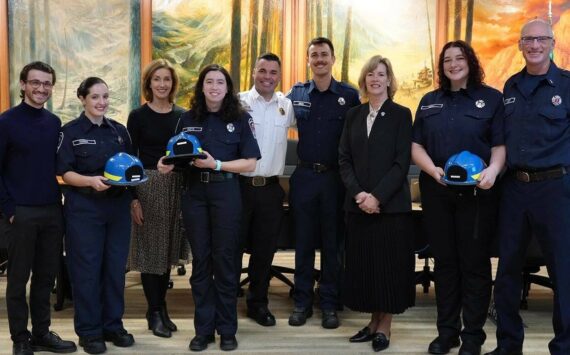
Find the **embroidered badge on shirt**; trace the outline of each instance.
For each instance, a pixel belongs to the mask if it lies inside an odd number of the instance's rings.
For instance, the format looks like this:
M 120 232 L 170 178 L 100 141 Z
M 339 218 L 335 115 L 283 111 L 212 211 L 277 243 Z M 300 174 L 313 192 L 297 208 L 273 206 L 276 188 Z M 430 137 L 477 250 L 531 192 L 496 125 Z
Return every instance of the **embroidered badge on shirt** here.
M 201 127 L 185 127 L 181 130 L 184 132 L 202 132 L 203 128 Z
M 481 108 L 485 107 L 485 103 L 484 100 L 477 100 L 475 103 L 475 105 L 476 107 L 481 109 Z
M 506 105 L 514 103 L 516 99 L 516 97 L 510 97 L 512 98 L 507 98 L 503 99 L 504 105 Z
M 255 140 L 256 138 L 255 125 L 254 120 L 253 118 L 249 118 L 248 123 L 251 131 L 254 138 Z
M 59 138 L 57 148 L 57 152 L 59 152 L 59 150 L 63 141 L 64 137 L 64 133 L 62 132 L 59 133 Z
M 93 145 L 96 144 L 96 140 L 84 139 L 76 139 L 78 140 L 73 140 L 72 143 L 73 146 L 77 146 L 82 145 L 89 144 Z
M 117 139 L 118 139 L 118 143 L 122 145 L 124 142 L 123 138 L 121 137 L 123 136 L 118 136 Z
M 426 110 L 434 108 L 443 108 L 443 104 L 430 104 L 432 105 L 422 106 L 419 108 L 422 110 Z
M 552 97 L 552 104 L 555 106 L 559 106 L 562 102 L 562 100 L 560 96 L 558 95 L 556 95 Z
M 285 110 L 281 107 L 280 106 L 279 111 L 281 115 L 285 115 Z
M 235 128 L 236 127 L 232 124 L 234 123 L 228 123 L 226 127 L 229 133 L 230 131 L 230 133 L 234 132 Z
M 346 103 L 344 98 L 343 97 L 339 97 L 338 102 L 341 106 L 345 105 L 345 103 Z

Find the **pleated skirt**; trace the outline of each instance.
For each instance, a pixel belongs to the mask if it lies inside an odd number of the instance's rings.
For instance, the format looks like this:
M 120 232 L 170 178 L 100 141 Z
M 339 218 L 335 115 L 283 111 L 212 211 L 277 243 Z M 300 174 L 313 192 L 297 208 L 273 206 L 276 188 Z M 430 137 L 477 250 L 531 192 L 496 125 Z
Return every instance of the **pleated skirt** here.
M 130 270 L 159 275 L 164 274 L 170 267 L 181 263 L 186 264 L 190 259 L 190 249 L 183 227 L 181 212 L 182 176 L 177 173 L 161 174 L 156 170 L 145 170 L 149 180 L 145 183 L 137 186 L 137 192 L 143 213 L 143 226 L 132 223 L 131 244 L 128 266 Z
M 347 228 L 345 262 L 342 293 L 344 304 L 352 310 L 366 313 L 381 312 L 399 314 L 415 304 L 415 257 L 413 247 L 413 228 L 411 214 L 407 213 L 391 214 L 367 214 L 347 213 Z

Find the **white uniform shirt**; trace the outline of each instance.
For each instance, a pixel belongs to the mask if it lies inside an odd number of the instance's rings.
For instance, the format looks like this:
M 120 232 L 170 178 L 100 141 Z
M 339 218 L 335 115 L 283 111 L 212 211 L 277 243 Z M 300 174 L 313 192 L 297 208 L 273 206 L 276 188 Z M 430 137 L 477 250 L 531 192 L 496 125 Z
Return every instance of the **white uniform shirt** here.
M 242 105 L 247 112 L 253 117 L 255 128 L 255 134 L 261 154 L 261 159 L 257 160 L 255 172 L 241 174 L 247 176 L 261 176 L 268 177 L 283 174 L 285 162 L 285 157 L 287 149 L 287 136 L 288 128 L 295 123 L 294 113 L 292 103 L 283 93 L 279 92 L 274 93 L 269 103 L 252 86 L 251 90 L 239 93 L 239 97 Z

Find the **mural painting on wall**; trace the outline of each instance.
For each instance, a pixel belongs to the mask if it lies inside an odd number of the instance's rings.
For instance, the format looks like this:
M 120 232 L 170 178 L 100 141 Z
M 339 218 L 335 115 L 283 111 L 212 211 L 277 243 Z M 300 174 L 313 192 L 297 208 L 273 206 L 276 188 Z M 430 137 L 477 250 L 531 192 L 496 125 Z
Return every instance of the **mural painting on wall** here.
M 332 71 L 335 79 L 349 82 L 356 87 L 361 68 L 371 56 L 379 54 L 390 59 L 400 87 L 394 100 L 414 111 L 423 95 L 433 89 L 434 58 L 436 19 L 436 0 L 387 0 L 365 1 L 337 0 L 307 0 L 307 26 L 306 31 L 308 39 L 319 36 L 328 37 L 334 43 L 336 61 Z M 310 77 L 309 71 L 306 78 Z
M 482 63 L 486 75 L 485 83 L 502 91 L 505 81 L 524 67 L 524 59 L 518 48 L 518 42 L 522 25 L 533 18 L 540 18 L 551 21 L 556 42 L 553 54 L 554 61 L 559 67 L 570 69 L 570 3 L 566 0 L 504 0 L 500 1 L 490 0 L 448 0 L 448 39 L 461 39 L 471 43 Z
M 140 104 L 140 0 L 109 0 L 96 2 L 89 0 L 8 0 L 8 6 L 10 69 L 10 97 L 12 106 L 19 104 L 19 72 L 24 65 L 32 61 L 39 60 L 49 63 L 55 69 L 57 81 L 54 87 L 52 97 L 46 105 L 66 123 L 79 115 L 83 108 L 76 96 L 76 90 L 82 80 L 89 76 L 99 76 L 107 82 L 110 90 L 110 102 L 107 116 L 126 124 L 129 111 Z
M 282 39 L 282 0 L 224 0 L 220 1 L 200 0 L 189 1 L 185 0 L 153 0 L 152 23 L 153 59 L 162 58 L 169 60 L 176 68 L 181 80 L 177 102 L 180 106 L 188 107 L 189 100 L 201 68 L 212 63 L 220 64 L 230 71 L 236 89 L 247 90 L 253 85 L 251 75 L 255 60 L 258 55 L 265 52 L 273 52 L 281 57 Z

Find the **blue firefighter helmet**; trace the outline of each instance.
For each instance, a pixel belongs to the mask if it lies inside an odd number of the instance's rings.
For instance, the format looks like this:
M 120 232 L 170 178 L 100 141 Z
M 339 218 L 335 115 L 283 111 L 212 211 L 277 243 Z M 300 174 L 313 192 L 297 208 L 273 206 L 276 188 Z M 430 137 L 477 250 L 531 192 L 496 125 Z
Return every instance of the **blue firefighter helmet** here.
M 447 161 L 445 165 L 443 181 L 447 184 L 454 185 L 477 185 L 480 174 L 486 167 L 485 162 L 478 156 L 468 151 L 463 151 L 450 157 Z
M 147 181 L 148 179 L 145 173 L 141 161 L 136 157 L 123 152 L 120 152 L 108 159 L 105 167 L 104 176 L 109 180 L 105 181 L 108 185 L 128 186 L 135 186 Z
M 203 159 L 207 157 L 202 152 L 201 145 L 197 137 L 186 132 L 182 132 L 172 137 L 171 137 L 167 144 L 166 153 L 166 158 L 162 160 L 164 164 L 172 164 L 178 162 L 187 162 L 197 158 Z

